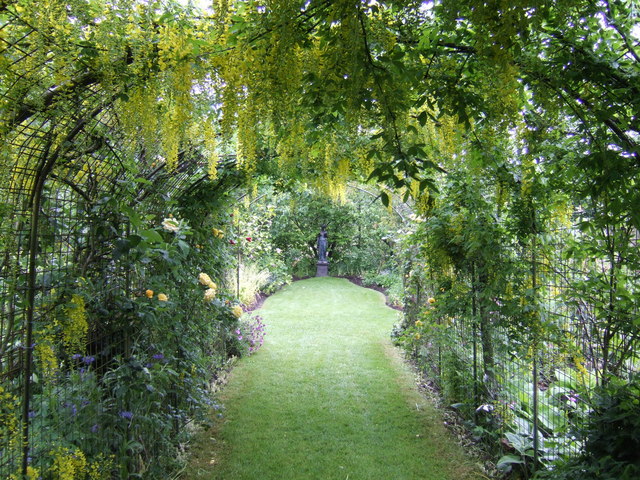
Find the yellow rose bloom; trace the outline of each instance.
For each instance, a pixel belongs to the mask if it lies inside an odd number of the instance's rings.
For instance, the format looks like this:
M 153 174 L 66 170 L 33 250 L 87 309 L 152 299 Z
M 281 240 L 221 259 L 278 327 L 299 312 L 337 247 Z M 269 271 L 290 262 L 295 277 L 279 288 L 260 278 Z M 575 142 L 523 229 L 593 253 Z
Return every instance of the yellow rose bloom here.
M 244 312 L 243 311 L 242 307 L 240 305 L 236 305 L 232 308 L 232 312 L 236 318 L 240 318 Z
M 154 294 L 153 290 L 149 289 L 148 288 L 145 292 L 145 296 L 150 299 L 153 298 Z
M 211 302 L 215 298 L 217 291 L 216 293 L 216 289 L 212 288 L 210 288 L 206 290 L 204 294 L 204 301 L 207 302 Z
M 212 281 L 208 274 L 204 273 L 200 273 L 198 276 L 199 283 L 205 286 L 211 285 Z
M 159 293 L 157 297 L 158 301 L 164 302 L 168 301 L 168 298 L 166 294 L 162 293 Z
M 431 297 L 428 299 L 428 303 L 430 304 L 434 304 L 436 302 L 435 298 Z

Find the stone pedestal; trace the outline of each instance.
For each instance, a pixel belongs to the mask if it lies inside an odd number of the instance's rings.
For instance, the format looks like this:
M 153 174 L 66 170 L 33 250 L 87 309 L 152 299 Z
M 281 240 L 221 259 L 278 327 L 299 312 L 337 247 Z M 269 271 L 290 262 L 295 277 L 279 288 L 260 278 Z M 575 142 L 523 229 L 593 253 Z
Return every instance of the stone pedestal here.
M 317 270 L 316 277 L 324 277 L 328 276 L 328 269 L 329 263 L 320 261 L 321 262 L 317 262 Z

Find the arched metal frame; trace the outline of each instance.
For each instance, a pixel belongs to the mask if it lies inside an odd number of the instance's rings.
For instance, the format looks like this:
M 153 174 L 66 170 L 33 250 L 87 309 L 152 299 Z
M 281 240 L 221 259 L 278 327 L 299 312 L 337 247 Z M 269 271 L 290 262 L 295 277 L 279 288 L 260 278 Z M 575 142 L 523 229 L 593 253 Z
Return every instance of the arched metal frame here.
M 26 475 L 34 439 L 43 444 L 52 433 L 39 428 L 39 419 L 33 417 L 34 385 L 41 383 L 44 375 L 34 362 L 36 329 L 46 324 L 55 306 L 57 292 L 85 273 L 89 265 L 101 264 L 113 277 L 119 288 L 130 289 L 135 280 L 110 262 L 108 255 L 96 259 L 96 248 L 109 249 L 109 238 L 102 238 L 103 246 L 89 245 L 96 240 L 91 224 L 92 220 L 112 221 L 111 227 L 124 232 L 127 228 L 127 220 L 110 211 L 105 198 L 120 196 L 134 208 L 144 205 L 160 205 L 169 198 L 174 198 L 206 179 L 206 166 L 202 159 L 182 152 L 177 170 L 170 173 L 136 150 L 132 140 L 121 134 L 114 91 L 104 89 L 94 74 L 86 74 L 64 89 L 53 85 L 37 85 L 9 66 L 11 81 L 0 85 L 0 99 L 9 105 L 19 105 L 3 131 L 4 154 L 0 183 L 0 249 L 2 256 L 0 275 L 0 391 L 9 400 L 0 410 L 0 477 L 6 478 L 19 472 Z M 34 52 L 27 47 L 34 31 L 25 26 L 21 38 L 12 41 L 0 36 L 0 56 L 13 59 L 13 66 L 34 59 Z M 39 72 L 38 81 L 54 78 L 55 68 L 46 62 L 32 67 Z M 116 342 L 117 332 L 104 332 L 94 325 L 93 336 L 109 335 Z M 20 97 L 22 91 L 30 91 L 28 98 Z M 64 392 L 60 392 L 59 402 L 64 402 Z M 135 183 L 134 178 L 143 178 L 144 182 Z M 138 185 L 132 192 L 130 185 Z

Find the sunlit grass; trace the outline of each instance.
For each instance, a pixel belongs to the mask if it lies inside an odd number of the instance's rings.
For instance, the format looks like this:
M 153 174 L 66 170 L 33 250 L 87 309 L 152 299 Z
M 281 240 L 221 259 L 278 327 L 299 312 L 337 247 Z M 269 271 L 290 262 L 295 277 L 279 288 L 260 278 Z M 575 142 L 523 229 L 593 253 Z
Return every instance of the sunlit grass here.
M 387 338 L 398 313 L 384 306 L 384 300 L 380 293 L 353 285 L 346 280 L 330 278 L 315 278 L 293 284 L 269 299 L 261 311 L 267 325 L 266 345 L 257 354 L 241 362 L 234 372 L 224 394 L 223 402 L 226 406 L 224 417 L 213 430 L 201 436 L 196 460 L 191 464 L 184 478 L 238 480 L 261 479 L 424 479 L 433 480 L 482 478 L 471 473 L 470 463 L 445 430 L 438 414 L 415 390 L 412 376 L 397 355 Z

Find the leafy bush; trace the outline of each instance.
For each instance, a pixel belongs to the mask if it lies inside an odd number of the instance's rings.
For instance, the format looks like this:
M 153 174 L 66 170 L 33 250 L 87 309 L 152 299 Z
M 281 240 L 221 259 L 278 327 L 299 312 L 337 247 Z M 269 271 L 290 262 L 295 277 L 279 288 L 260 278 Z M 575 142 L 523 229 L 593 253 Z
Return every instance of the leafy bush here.
M 404 294 L 404 288 L 401 276 L 394 271 L 386 270 L 380 273 L 374 272 L 367 272 L 363 277 L 363 284 L 366 286 L 373 285 L 382 287 L 386 290 L 387 302 L 392 305 L 401 305 Z
M 640 478 L 640 416 L 640 375 L 635 375 L 628 384 L 615 380 L 596 392 L 588 424 L 584 434 L 586 441 L 583 454 L 560 463 L 557 467 L 539 474 L 537 478 L 560 480 L 580 480 L 588 478 L 596 478 L 600 480 L 632 480 Z
M 351 192 L 342 204 L 328 197 L 302 190 L 297 192 L 280 194 L 276 199 L 274 207 L 276 213 L 271 224 L 271 240 L 274 247 L 281 251 L 285 264 L 290 266 L 292 273 L 297 276 L 306 276 L 315 274 L 316 257 L 316 237 L 322 224 L 326 224 L 329 236 L 329 258 L 331 275 L 376 275 L 395 266 L 393 255 L 395 240 L 394 234 L 397 230 L 397 220 L 368 195 L 360 191 Z

